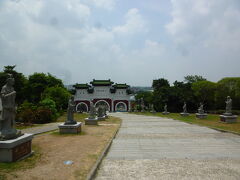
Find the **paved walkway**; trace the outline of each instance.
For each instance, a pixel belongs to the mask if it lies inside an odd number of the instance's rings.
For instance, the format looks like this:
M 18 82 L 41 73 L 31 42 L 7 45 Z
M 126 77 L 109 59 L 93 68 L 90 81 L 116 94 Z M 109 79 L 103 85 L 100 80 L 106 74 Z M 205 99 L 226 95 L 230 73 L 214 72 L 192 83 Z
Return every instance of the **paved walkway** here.
M 136 115 L 123 113 L 116 113 L 111 115 L 119 117 L 123 120 L 122 125 L 106 157 L 103 161 L 98 172 L 96 179 L 144 179 L 228 179 L 240 179 L 240 136 L 228 133 L 224 133 L 204 127 L 189 124 L 175 120 L 157 117 L 153 117 Z
M 57 123 L 53 123 L 43 124 L 45 125 L 30 128 L 24 129 L 21 130 L 22 133 L 30 133 L 35 135 L 50 131 L 58 129 L 58 124 L 60 124 L 58 121 Z

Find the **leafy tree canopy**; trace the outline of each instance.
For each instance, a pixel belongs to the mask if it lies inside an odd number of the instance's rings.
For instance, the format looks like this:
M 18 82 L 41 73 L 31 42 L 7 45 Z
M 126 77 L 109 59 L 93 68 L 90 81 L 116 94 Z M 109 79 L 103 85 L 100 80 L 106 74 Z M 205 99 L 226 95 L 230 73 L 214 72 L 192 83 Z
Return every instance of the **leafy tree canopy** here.
M 184 82 L 188 83 L 192 83 L 191 84 L 195 82 L 201 81 L 205 81 L 208 79 L 201 77 L 203 76 L 195 75 L 189 75 L 184 77 Z

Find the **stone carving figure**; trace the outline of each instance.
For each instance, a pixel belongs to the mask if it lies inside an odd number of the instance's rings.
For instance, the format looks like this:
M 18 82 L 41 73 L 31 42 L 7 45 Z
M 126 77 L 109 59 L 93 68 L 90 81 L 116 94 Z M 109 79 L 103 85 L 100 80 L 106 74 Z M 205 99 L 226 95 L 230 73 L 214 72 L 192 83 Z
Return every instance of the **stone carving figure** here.
M 89 119 L 95 119 L 96 117 L 96 110 L 94 105 L 91 99 L 90 101 L 90 108 L 89 115 Z
M 104 114 L 106 117 L 107 113 L 107 108 L 105 104 L 103 107 Z
M 143 112 L 145 108 L 144 101 L 144 99 L 142 98 L 140 99 L 141 107 L 141 111 Z
M 204 114 L 203 103 L 200 103 L 200 107 L 198 109 L 198 113 L 200 114 Z
M 0 118 L 0 139 L 6 140 L 8 139 L 12 139 L 18 137 L 21 133 L 20 131 L 16 130 L 15 125 L 15 119 L 16 111 L 15 102 L 16 92 L 13 87 L 15 81 L 11 74 L 8 74 L 9 77 L 7 79 L 6 84 L 2 87 L 0 95 L 1 100 L 2 104 L 2 110 Z
M 164 107 L 164 112 L 167 112 L 167 104 L 165 104 Z
M 104 109 L 104 108 L 101 104 L 98 108 L 97 113 L 99 118 L 100 117 L 104 117 L 104 112 L 105 114 Z
M 183 113 L 187 113 L 187 107 L 186 102 L 184 102 L 183 109 Z
M 226 105 L 226 114 L 232 114 L 232 100 L 230 96 L 227 96 Z
M 68 102 L 67 117 L 67 122 L 66 120 L 65 124 L 76 124 L 77 123 L 74 119 L 74 113 L 75 107 L 74 96 L 71 96 Z

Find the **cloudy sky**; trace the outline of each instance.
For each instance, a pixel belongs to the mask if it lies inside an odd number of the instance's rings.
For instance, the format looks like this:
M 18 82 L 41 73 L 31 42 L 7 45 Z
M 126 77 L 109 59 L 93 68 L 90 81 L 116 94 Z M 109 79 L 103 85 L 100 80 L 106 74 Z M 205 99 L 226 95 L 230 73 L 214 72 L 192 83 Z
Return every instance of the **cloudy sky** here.
M 37 72 L 48 72 L 62 79 L 65 84 L 80 83 L 86 83 L 94 79 L 107 79 L 111 78 L 114 82 L 125 83 L 132 85 L 151 86 L 152 80 L 163 77 L 172 82 L 176 80 L 182 81 L 185 75 L 201 75 L 212 81 L 216 81 L 227 76 L 240 76 L 240 0 L 0 0 L 0 63 L 1 71 L 5 65 L 17 65 L 17 70 L 27 75 Z

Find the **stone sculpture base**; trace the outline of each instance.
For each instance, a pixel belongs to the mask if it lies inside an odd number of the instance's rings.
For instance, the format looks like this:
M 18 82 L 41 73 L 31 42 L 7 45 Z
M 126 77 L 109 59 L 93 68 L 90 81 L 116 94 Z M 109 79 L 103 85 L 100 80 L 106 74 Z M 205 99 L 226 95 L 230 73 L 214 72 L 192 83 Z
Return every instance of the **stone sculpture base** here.
M 237 121 L 237 117 L 239 116 L 235 115 L 220 115 L 220 121 L 226 123 L 236 123 Z
M 81 132 L 81 127 L 82 123 L 80 122 L 75 123 L 77 124 L 67 124 L 63 123 L 58 126 L 59 128 L 59 130 L 60 134 L 77 134 Z
M 25 158 L 29 156 L 33 153 L 32 151 L 31 144 L 33 137 L 33 135 L 31 134 L 27 134 L 27 133 L 15 139 L 0 141 L 0 162 L 12 162 Z
M 163 115 L 168 115 L 170 113 L 168 112 L 162 112 Z
M 98 125 L 98 118 L 93 119 L 85 118 L 85 125 Z
M 105 120 L 105 116 L 101 117 L 98 117 L 98 121 L 104 121 Z
M 196 117 L 200 119 L 204 119 L 207 118 L 207 113 L 196 113 Z
M 185 112 L 179 114 L 182 116 L 189 116 L 189 113 L 183 113 Z

